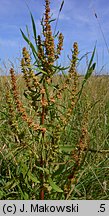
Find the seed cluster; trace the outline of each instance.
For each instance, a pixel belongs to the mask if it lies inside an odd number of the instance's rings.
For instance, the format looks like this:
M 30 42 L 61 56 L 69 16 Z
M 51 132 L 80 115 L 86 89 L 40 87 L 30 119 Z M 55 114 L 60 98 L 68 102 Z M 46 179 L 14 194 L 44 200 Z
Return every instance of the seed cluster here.
M 30 90 L 31 92 L 32 87 L 34 90 L 34 88 L 36 89 L 39 85 L 39 84 L 38 80 L 33 71 L 31 63 L 30 55 L 26 48 L 24 47 L 22 52 L 23 56 L 22 60 L 21 61 L 21 65 L 22 73 L 24 74 L 24 78 L 26 82 L 26 85 L 29 91 Z
M 8 106 L 9 112 L 9 124 L 16 135 L 17 134 L 19 133 L 18 128 L 18 124 L 16 118 L 15 108 L 14 107 L 13 100 L 10 90 L 10 88 L 7 82 L 5 83 L 6 85 L 6 102 Z
M 51 66 L 54 62 L 55 58 L 55 51 L 54 38 L 52 34 L 51 26 L 49 22 L 50 18 L 50 1 L 48 0 L 44 1 L 46 2 L 45 9 L 45 18 L 44 20 L 45 24 L 44 33 L 45 39 L 44 46 L 45 44 L 46 53 L 48 60 L 48 62 Z
M 23 120 L 26 121 L 29 127 L 33 128 L 34 131 L 40 130 L 43 131 L 47 130 L 44 128 L 42 128 L 38 125 L 40 124 L 36 124 L 34 123 L 32 118 L 28 117 L 28 115 L 24 107 L 23 106 L 23 105 L 19 98 L 19 93 L 17 89 L 16 81 L 15 72 L 14 74 L 14 69 L 12 68 L 11 67 L 10 72 L 11 76 L 12 88 L 13 95 L 15 100 L 17 109 L 18 111 L 21 115 Z
M 58 59 L 60 54 L 61 54 L 61 52 L 63 49 L 63 41 L 64 37 L 62 33 L 60 33 L 58 38 L 58 42 L 57 47 L 55 58 Z
M 43 47 L 40 35 L 38 35 L 37 44 L 38 48 L 38 52 L 37 55 L 40 61 L 43 63 L 45 62 L 44 50 Z

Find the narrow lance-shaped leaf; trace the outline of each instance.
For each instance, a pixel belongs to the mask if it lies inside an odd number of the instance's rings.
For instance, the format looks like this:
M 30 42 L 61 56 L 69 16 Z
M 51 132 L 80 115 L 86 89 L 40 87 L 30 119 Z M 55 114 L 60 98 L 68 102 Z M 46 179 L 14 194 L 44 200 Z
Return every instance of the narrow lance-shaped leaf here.
M 55 39 L 58 35 L 59 33 L 59 30 L 54 36 Z
M 95 46 L 90 60 L 87 71 L 87 73 L 92 64 L 94 58 L 96 47 L 97 46 Z
M 61 69 L 62 71 L 65 70 L 69 69 L 69 66 L 65 67 L 61 67 L 61 65 L 56 66 L 54 65 L 51 67 L 60 71 Z
M 94 57 L 96 48 L 95 46 L 90 60 L 86 74 L 82 83 L 82 86 L 79 92 L 78 93 L 78 97 L 79 95 L 78 99 L 78 101 L 82 93 L 83 88 L 86 82 L 93 72 L 95 68 L 96 64 L 97 63 L 94 63 L 92 64 Z
M 72 146 L 64 145 L 66 146 L 61 145 L 60 148 L 62 151 L 69 152 L 73 150 L 75 148 Z
M 84 87 L 84 86 L 88 79 L 91 75 L 95 68 L 96 64 L 95 62 L 90 68 L 88 71 L 88 73 L 86 73 L 85 78 L 82 83 L 82 86 L 79 92 L 79 98 L 77 99 L 79 99 L 82 93 L 82 91 Z
M 39 67 L 38 69 L 38 67 L 36 68 L 33 67 L 34 70 L 38 71 L 43 74 L 47 75 L 47 72 L 46 72 Z
M 93 63 L 93 64 L 88 70 L 85 76 L 85 80 L 87 80 L 91 75 L 95 68 L 96 64 L 97 63 Z
M 28 200 L 29 199 L 29 195 L 25 192 L 24 191 L 23 198 L 24 200 Z
M 49 175 L 49 170 L 46 168 L 44 168 L 36 166 L 36 168 L 44 172 L 48 175 Z
M 59 176 L 66 170 L 65 165 L 66 164 L 59 164 L 59 167 L 53 174 L 54 177 Z
M 92 64 L 94 58 L 96 47 L 94 47 L 94 49 L 89 63 L 86 74 L 85 75 L 82 85 L 83 86 L 87 80 L 91 75 L 95 68 L 96 64 L 97 63 L 94 63 Z
M 25 41 L 28 43 L 32 50 L 32 52 L 36 60 L 37 53 L 35 48 L 31 41 L 28 39 L 21 29 L 20 30 Z
M 32 13 L 30 12 L 32 23 L 33 30 L 35 42 L 37 46 L 37 40 L 36 27 Z
M 56 185 L 50 177 L 49 176 L 48 181 L 49 183 L 52 188 L 53 189 L 58 192 L 63 192 L 63 190 Z
M 28 37 L 28 40 L 30 36 L 28 26 L 26 24 L 26 28 Z
M 49 25 L 52 21 L 53 22 L 57 19 L 51 19 L 49 22 Z
M 29 179 L 36 183 L 40 183 L 36 176 L 35 176 L 30 172 L 28 172 L 28 175 Z
M 47 75 L 47 72 L 46 72 L 39 67 L 35 68 L 34 66 L 30 65 L 29 64 L 28 69 L 34 70 L 35 72 L 35 70 L 39 72 L 39 73 L 35 74 L 37 75 L 41 74 L 41 73 Z M 26 66 L 22 67 L 26 69 L 28 67 Z
M 35 42 L 37 46 L 37 42 L 36 38 L 37 40 L 36 27 L 33 16 L 27 3 L 26 4 L 28 9 L 30 13 L 32 24 L 34 36 Z

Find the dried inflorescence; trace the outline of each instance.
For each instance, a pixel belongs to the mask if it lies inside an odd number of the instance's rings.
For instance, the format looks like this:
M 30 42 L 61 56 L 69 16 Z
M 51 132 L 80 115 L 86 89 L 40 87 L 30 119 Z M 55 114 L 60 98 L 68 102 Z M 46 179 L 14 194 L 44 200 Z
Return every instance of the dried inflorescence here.
M 49 65 L 53 65 L 55 58 L 55 51 L 54 38 L 52 34 L 51 26 L 49 22 L 50 20 L 50 2 L 49 0 L 45 0 L 46 3 L 45 8 L 45 12 L 44 27 L 44 35 L 45 39 L 44 46 L 45 44 L 46 53 L 48 60 Z
M 84 115 L 82 122 L 82 126 L 80 138 L 77 144 L 75 149 L 72 152 L 72 157 L 74 161 L 74 165 L 71 173 L 68 177 L 68 178 L 74 180 L 72 179 L 76 179 L 76 175 L 84 162 L 85 158 L 89 145 L 89 139 L 88 128 L 87 130 L 88 126 L 88 115 L 87 111 Z
M 32 89 L 30 88 L 34 88 L 36 89 L 39 85 L 39 83 L 37 77 L 36 77 L 32 68 L 30 55 L 26 48 L 24 46 L 22 53 L 23 53 L 23 57 L 21 61 L 21 65 L 22 71 L 24 75 L 24 80 L 25 78 L 27 88 L 30 90 Z
M 37 40 L 37 54 L 39 62 L 40 65 L 47 74 L 46 77 L 46 81 L 49 78 L 53 79 L 52 78 L 52 76 L 54 73 L 53 67 L 52 67 L 56 59 L 58 59 L 62 49 L 63 45 L 63 40 L 64 38 L 61 32 L 58 37 L 58 42 L 56 50 L 55 47 L 55 43 L 54 39 L 55 39 L 54 35 L 52 33 L 51 22 L 50 17 L 51 19 L 50 12 L 50 2 L 49 0 L 45 0 L 45 9 L 44 18 L 42 22 L 42 26 L 43 30 L 44 41 L 42 40 L 40 35 L 38 35 Z
M 24 78 L 26 83 L 26 87 L 30 90 L 31 89 L 30 82 L 29 78 L 28 73 L 25 67 L 25 61 L 23 57 L 21 61 L 21 66 L 22 68 L 21 69 L 24 75 Z
M 10 72 L 11 76 L 12 88 L 13 95 L 15 100 L 17 109 L 18 111 L 21 115 L 23 120 L 26 121 L 29 127 L 33 128 L 34 131 L 41 130 L 41 131 L 45 131 L 46 129 L 41 127 L 39 124 L 35 124 L 32 118 L 28 117 L 28 115 L 24 107 L 23 106 L 23 105 L 19 98 L 19 92 L 17 90 L 16 79 L 14 71 L 13 67 L 12 69 L 11 67 Z
M 82 126 L 80 139 L 78 144 L 80 151 L 80 158 L 79 162 L 80 160 L 79 165 L 80 165 L 82 161 L 85 154 L 85 151 L 87 151 L 89 147 L 90 137 L 89 139 L 88 126 L 88 112 L 87 110 L 84 114 L 82 122 Z
M 10 89 L 8 83 L 4 83 L 6 84 L 6 102 L 8 106 L 9 112 L 9 124 L 14 132 L 18 134 L 18 125 L 16 120 L 15 107 L 14 107 L 12 95 L 10 93 Z
M 71 64 L 70 68 L 68 72 L 68 76 L 65 79 L 65 81 L 60 90 L 61 94 L 67 91 L 68 95 L 67 98 L 68 96 L 67 103 L 66 114 L 63 119 L 64 126 L 65 124 L 66 126 L 73 112 L 77 99 L 78 83 L 78 77 L 77 70 L 76 66 L 77 67 L 78 51 L 78 45 L 76 41 L 73 46 L 74 50 L 73 51 L 72 57 Z
M 74 50 L 73 51 L 71 63 L 71 66 L 69 70 L 69 76 L 72 80 L 73 77 L 74 84 L 72 89 L 72 93 L 75 93 L 77 89 L 77 79 L 78 81 L 77 77 L 78 78 L 76 66 L 78 57 L 78 46 L 77 42 L 74 42 L 73 48 Z
M 60 33 L 58 39 L 58 43 L 56 53 L 55 58 L 58 59 L 60 54 L 61 54 L 61 50 L 63 50 L 63 41 L 64 37 L 62 33 Z
M 71 95 L 70 97 L 71 105 L 70 109 L 72 114 L 72 111 L 75 106 L 77 93 L 78 83 L 78 76 L 76 67 L 78 56 L 78 45 L 76 41 L 73 46 L 73 50 L 74 48 L 72 56 L 71 66 L 69 70 L 69 81 L 71 81 L 72 88 L 71 89 Z
M 15 114 L 14 113 L 14 111 L 12 103 L 12 99 L 10 95 L 10 89 L 8 83 L 5 83 L 6 87 L 6 103 L 8 104 L 10 116 L 11 115 Z
M 38 57 L 41 61 L 43 63 L 45 59 L 43 45 L 42 47 L 42 43 L 40 35 L 38 35 L 37 42 L 38 51 L 37 54 Z
M 78 79 L 77 68 L 76 67 L 78 56 L 78 46 L 77 42 L 75 42 L 73 48 L 74 48 L 74 52 L 72 58 L 72 64 L 74 68 L 74 92 L 77 93 Z

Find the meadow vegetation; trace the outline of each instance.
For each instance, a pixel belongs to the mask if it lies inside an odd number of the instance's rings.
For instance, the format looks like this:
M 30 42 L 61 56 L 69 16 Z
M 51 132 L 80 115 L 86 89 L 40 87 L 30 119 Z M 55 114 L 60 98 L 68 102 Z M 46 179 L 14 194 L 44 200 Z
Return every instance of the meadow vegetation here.
M 50 4 L 49 0 L 45 0 L 45 11 L 41 22 L 42 30 L 42 35 L 37 35 L 36 27 L 34 19 L 30 12 L 33 31 L 34 43 L 20 30 L 23 37 L 27 43 L 30 51 L 25 47 L 22 49 L 21 70 L 21 74 L 16 75 L 14 65 L 10 70 L 10 76 L 4 76 L 0 77 L 0 165 L 0 199 L 23 199 L 27 200 L 38 199 L 44 200 L 73 199 L 71 200 L 80 199 L 109 199 L 109 107 L 109 76 L 93 76 L 96 65 L 94 58 L 96 47 L 93 49 L 85 76 L 80 76 L 78 72 L 79 52 L 78 43 L 74 41 L 71 56 L 70 65 L 66 68 L 58 64 L 59 59 L 63 48 L 63 43 L 64 37 L 62 33 L 52 31 L 52 22 L 56 21 L 51 19 L 50 12 Z M 59 12 L 61 12 L 64 1 L 62 2 Z

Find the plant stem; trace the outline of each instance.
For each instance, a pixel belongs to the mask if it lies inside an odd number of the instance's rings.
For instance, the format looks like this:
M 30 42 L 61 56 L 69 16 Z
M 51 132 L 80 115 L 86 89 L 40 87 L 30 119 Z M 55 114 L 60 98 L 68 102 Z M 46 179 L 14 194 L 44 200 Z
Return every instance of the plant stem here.
M 43 200 L 44 200 L 44 188 L 43 190 L 44 177 L 43 170 L 40 175 L 41 183 L 41 184 L 40 199 Z M 41 122 L 42 126 L 44 123 L 45 111 L 44 102 L 45 98 L 44 97 L 44 93 L 42 93 L 42 109 Z M 44 162 L 43 155 L 43 148 L 42 150 L 40 164 L 40 165 L 43 169 Z M 42 140 L 44 140 L 44 133 L 46 132 L 42 131 Z M 42 145 L 43 147 L 43 142 Z

